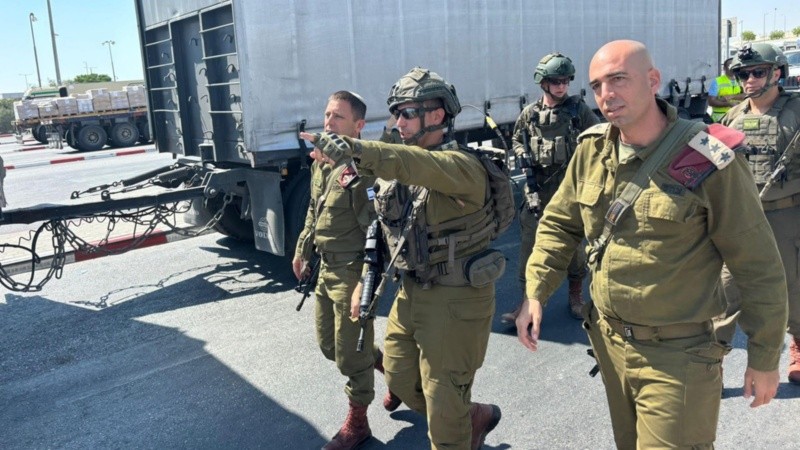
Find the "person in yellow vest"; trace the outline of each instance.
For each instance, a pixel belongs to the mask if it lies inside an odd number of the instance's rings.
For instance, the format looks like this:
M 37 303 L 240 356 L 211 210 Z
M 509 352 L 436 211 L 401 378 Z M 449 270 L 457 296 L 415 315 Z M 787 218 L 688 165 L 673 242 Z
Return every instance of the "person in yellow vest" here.
M 735 79 L 730 69 L 730 64 L 734 58 L 727 58 L 723 65 L 724 73 L 712 81 L 709 90 L 708 102 L 712 109 L 712 121 L 719 122 L 729 109 L 737 104 L 745 98 L 744 94 L 741 87 Z

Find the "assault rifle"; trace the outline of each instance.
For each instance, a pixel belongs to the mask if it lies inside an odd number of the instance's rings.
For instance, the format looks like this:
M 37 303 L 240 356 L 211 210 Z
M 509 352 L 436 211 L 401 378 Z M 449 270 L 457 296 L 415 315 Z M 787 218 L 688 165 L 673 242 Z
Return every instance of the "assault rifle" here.
M 363 279 L 362 286 L 359 309 L 359 323 L 361 328 L 357 343 L 357 352 L 361 352 L 363 348 L 368 321 L 374 318 L 374 314 L 378 299 L 381 295 L 384 285 L 382 277 L 384 270 L 383 245 L 383 237 L 379 221 L 375 218 L 368 228 L 366 235 L 365 251 L 364 262 L 367 267 L 367 271 Z
M 785 179 L 785 172 L 790 161 L 793 160 L 800 151 L 800 130 L 794 136 L 789 144 L 776 164 L 776 167 L 770 175 L 766 183 L 759 193 L 759 197 L 763 198 L 766 192 L 777 182 L 783 182 Z
M 310 295 L 317 283 L 320 269 L 320 257 L 315 251 L 314 255 L 308 265 L 310 268 L 306 273 L 299 281 L 294 290 L 301 293 L 302 297 L 296 308 L 296 311 L 300 311 L 305 301 Z
M 525 176 L 526 185 L 528 189 L 525 198 L 525 202 L 529 211 L 537 213 L 541 207 L 541 203 L 538 194 L 540 187 L 537 181 L 537 174 L 540 167 L 538 161 L 533 159 L 532 151 L 529 140 L 528 125 L 524 124 L 522 131 L 523 147 L 523 152 L 516 155 L 517 166 L 520 168 Z M 534 117 L 530 120 L 536 120 L 535 115 L 538 115 L 538 112 L 534 111 Z

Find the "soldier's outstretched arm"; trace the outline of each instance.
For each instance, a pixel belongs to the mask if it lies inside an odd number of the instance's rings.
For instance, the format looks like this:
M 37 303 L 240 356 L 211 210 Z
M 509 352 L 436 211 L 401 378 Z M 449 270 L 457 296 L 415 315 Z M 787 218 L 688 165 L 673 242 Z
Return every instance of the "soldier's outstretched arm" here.
M 748 400 L 751 396 L 755 397 L 749 406 L 752 408 L 768 404 L 776 395 L 780 377 L 778 369 L 771 371 L 759 371 L 748 367 L 745 372 L 744 377 L 744 397 Z
M 522 345 L 532 351 L 538 350 L 538 341 L 542 315 L 542 305 L 540 301 L 529 299 L 524 299 L 520 312 L 516 319 L 516 323 L 518 338 Z

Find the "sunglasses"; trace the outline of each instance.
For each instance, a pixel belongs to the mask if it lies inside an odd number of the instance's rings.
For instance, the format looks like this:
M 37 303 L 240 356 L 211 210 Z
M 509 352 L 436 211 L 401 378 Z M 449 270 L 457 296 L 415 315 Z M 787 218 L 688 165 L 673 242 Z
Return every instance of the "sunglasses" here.
M 567 78 L 559 78 L 557 79 L 553 78 L 549 78 L 544 81 L 546 81 L 550 84 L 555 86 L 564 85 L 569 85 L 571 79 Z
M 399 109 L 395 110 L 392 114 L 397 120 L 402 116 L 404 119 L 409 120 L 414 119 L 418 117 L 428 111 L 432 110 L 431 108 L 419 107 L 406 107 L 408 108 Z
M 743 81 L 747 81 L 751 74 L 755 79 L 760 79 L 766 77 L 770 69 L 764 68 L 758 68 L 760 69 L 755 69 L 748 71 L 744 70 L 740 70 L 736 72 L 735 76 L 738 80 Z

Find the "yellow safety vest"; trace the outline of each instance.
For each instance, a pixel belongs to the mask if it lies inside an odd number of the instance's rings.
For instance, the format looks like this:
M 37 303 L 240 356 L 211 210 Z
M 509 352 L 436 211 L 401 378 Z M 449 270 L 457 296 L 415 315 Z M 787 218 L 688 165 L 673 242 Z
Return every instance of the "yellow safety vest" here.
M 718 90 L 717 98 L 722 98 L 731 97 L 740 94 L 742 90 L 741 86 L 736 83 L 724 74 L 716 78 Z M 712 118 L 716 123 L 731 108 L 727 106 L 712 106 Z

